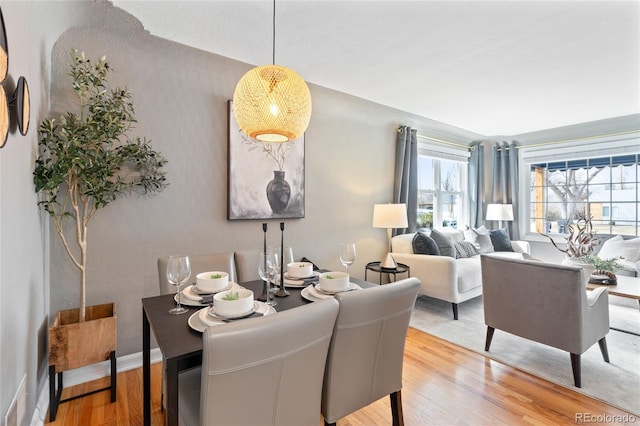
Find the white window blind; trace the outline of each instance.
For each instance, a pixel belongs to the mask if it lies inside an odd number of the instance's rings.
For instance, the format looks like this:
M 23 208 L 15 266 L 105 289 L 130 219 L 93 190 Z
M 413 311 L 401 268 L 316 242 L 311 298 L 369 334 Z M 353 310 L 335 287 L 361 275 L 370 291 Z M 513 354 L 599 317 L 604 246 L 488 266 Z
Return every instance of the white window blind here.
M 639 133 L 595 138 L 587 141 L 583 140 L 528 148 L 524 146 L 520 148 L 519 153 L 522 164 L 530 164 L 568 160 L 590 158 L 595 158 L 613 156 L 625 154 L 634 154 L 640 152 L 640 131 Z

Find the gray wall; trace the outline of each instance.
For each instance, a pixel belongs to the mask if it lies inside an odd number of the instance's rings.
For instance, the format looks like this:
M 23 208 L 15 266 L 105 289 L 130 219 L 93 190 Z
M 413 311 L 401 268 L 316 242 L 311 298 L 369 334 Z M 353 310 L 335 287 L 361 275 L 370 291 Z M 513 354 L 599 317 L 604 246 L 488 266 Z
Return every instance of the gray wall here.
M 9 75 L 2 85 L 10 97 L 19 77 L 24 75 L 29 85 L 31 100 L 31 123 L 27 136 L 22 136 L 16 131 L 14 111 L 10 112 L 12 124 L 6 145 L 0 152 L 0 424 L 4 424 L 4 417 L 21 381 L 25 378 L 26 400 L 24 424 L 29 424 L 36 405 L 36 399 L 46 383 L 47 351 L 46 336 L 50 312 L 48 251 L 48 220 L 39 211 L 32 181 L 33 163 L 37 153 L 37 126 L 48 110 L 51 48 L 60 34 L 70 27 L 92 22 L 98 26 L 105 15 L 101 12 L 109 5 L 90 2 L 70 2 L 6 1 L 1 4 L 7 35 L 9 59 Z
M 104 11 L 114 26 L 72 28 L 61 36 L 52 51 L 51 115 L 55 117 L 72 106 L 68 102 L 73 99 L 66 74 L 69 50 L 74 47 L 84 51 L 90 59 L 106 55 L 115 72 L 111 74 L 111 84 L 126 85 L 133 94 L 138 122 L 135 134 L 147 137 L 169 161 L 167 168 L 170 186 L 156 197 L 120 199 L 97 214 L 90 225 L 87 304 L 114 302 L 118 305 L 118 355 L 124 355 L 141 351 L 141 320 L 140 299 L 158 294 L 156 258 L 177 253 L 198 254 L 262 247 L 261 221 L 226 221 L 227 100 L 231 99 L 236 83 L 252 66 L 149 35 L 137 21 L 116 9 Z M 351 268 L 353 275 L 363 277 L 365 263 L 381 258 L 385 250 L 386 231 L 371 228 L 373 203 L 391 202 L 396 131 L 399 124 L 410 124 L 428 133 L 432 131 L 451 140 L 469 142 L 478 135 L 311 84 L 313 111 L 311 122 L 305 135 L 306 193 L 306 218 L 286 221 L 285 243 L 294 247 L 296 257 L 306 256 L 325 268 L 341 268 L 338 258 L 338 243 L 352 240 L 357 246 L 357 260 Z M 56 238 L 52 234 L 51 265 L 51 312 L 77 306 L 79 289 L 77 276 Z M 273 221 L 269 235 L 271 245 L 279 241 L 278 221 Z
M 93 58 L 106 54 L 115 70 L 111 81 L 127 86 L 134 95 L 138 119 L 137 134 L 152 139 L 155 148 L 167 156 L 170 187 L 157 197 L 121 199 L 99 213 L 90 227 L 89 246 L 88 303 L 115 302 L 118 306 L 118 355 L 140 352 L 140 298 L 158 294 L 156 258 L 174 253 L 205 253 L 259 247 L 262 241 L 260 222 L 227 222 L 226 217 L 226 168 L 211 167 L 212 162 L 226 162 L 226 101 L 231 98 L 236 82 L 251 66 L 150 36 L 136 20 L 105 2 L 49 1 L 8 1 L 1 4 L 9 43 L 9 77 L 3 86 L 11 94 L 19 76 L 24 75 L 30 84 L 32 110 L 30 131 L 25 138 L 17 133 L 13 125 L 6 145 L 0 152 L 0 425 L 22 378 L 26 376 L 26 423 L 31 419 L 38 397 L 46 383 L 46 332 L 51 315 L 60 309 L 78 306 L 78 277 L 53 234 L 49 233 L 48 218 L 37 209 L 31 173 L 37 153 L 37 126 L 44 117 L 54 117 L 69 107 L 68 79 L 65 74 L 69 48 L 77 47 Z M 297 256 L 307 256 L 326 268 L 338 268 L 337 243 L 349 240 L 357 244 L 358 257 L 351 269 L 354 275 L 362 276 L 365 262 L 379 259 L 385 251 L 385 231 L 371 228 L 372 204 L 391 201 L 395 131 L 399 123 L 419 128 L 419 133 L 465 144 L 482 136 L 320 87 L 311 85 L 314 112 L 306 137 L 306 218 L 287 221 L 286 243 L 293 246 Z M 279 236 L 271 227 L 270 242 L 276 244 Z

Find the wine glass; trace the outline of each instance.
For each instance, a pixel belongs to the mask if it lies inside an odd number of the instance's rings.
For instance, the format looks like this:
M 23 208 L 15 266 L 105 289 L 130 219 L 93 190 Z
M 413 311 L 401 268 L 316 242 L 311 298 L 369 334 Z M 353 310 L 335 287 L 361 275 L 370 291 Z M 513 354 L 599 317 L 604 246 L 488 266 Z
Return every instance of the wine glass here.
M 348 269 L 350 265 L 354 262 L 356 257 L 356 253 L 355 244 L 351 243 L 345 243 L 340 245 L 340 261 L 346 269 L 348 275 Z
M 266 297 L 267 299 L 265 303 L 270 306 L 274 306 L 278 304 L 273 298 L 269 289 L 269 283 L 274 277 L 277 270 L 277 262 L 276 260 L 277 256 L 270 252 L 266 253 L 262 252 L 259 258 L 258 273 L 260 277 L 263 281 L 267 283 L 267 288 Z
M 181 256 L 170 256 L 168 260 L 167 269 L 167 279 L 170 284 L 176 286 L 178 298 L 176 307 L 175 307 L 168 311 L 171 314 L 181 314 L 188 312 L 188 308 L 181 305 L 181 293 L 180 286 L 189 279 L 191 275 L 189 256 L 179 255 Z

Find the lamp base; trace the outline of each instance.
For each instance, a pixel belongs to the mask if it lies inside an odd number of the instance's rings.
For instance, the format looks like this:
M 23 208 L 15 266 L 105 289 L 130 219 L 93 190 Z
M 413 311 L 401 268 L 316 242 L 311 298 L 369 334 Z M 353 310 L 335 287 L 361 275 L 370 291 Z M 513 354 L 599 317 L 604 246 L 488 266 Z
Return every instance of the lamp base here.
M 387 253 L 385 259 L 380 262 L 380 266 L 383 268 L 396 269 L 397 265 L 391 254 L 392 253 Z

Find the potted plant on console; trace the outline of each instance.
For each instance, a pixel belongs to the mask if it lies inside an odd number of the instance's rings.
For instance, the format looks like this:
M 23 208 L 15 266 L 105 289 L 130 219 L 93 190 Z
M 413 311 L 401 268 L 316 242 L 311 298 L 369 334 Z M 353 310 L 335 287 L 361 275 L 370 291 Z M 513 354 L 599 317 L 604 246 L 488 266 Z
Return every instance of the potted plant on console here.
M 65 112 L 59 120 L 44 119 L 39 127 L 39 154 L 35 164 L 34 177 L 35 189 L 40 195 L 39 205 L 50 215 L 51 221 L 71 262 L 79 272 L 80 295 L 79 308 L 59 311 L 50 323 L 49 338 L 50 420 L 54 421 L 62 390 L 62 372 L 68 370 L 111 359 L 111 401 L 115 401 L 116 308 L 114 303 L 86 307 L 86 280 L 88 224 L 97 211 L 122 196 L 134 193 L 153 195 L 167 187 L 165 173 L 162 169 L 166 161 L 159 153 L 153 150 L 148 140 L 129 136 L 135 122 L 134 109 L 130 93 L 124 88 L 109 89 L 107 74 L 111 71 L 105 57 L 93 62 L 77 51 L 72 49 L 69 73 L 73 81 L 72 88 L 78 100 L 78 112 Z M 56 374 L 60 388 L 56 390 Z
M 593 253 L 594 247 L 598 244 L 599 240 L 593 228 L 592 218 L 583 213 L 578 213 L 575 228 L 572 224 L 568 225 L 569 233 L 565 236 L 566 244 L 565 248 L 559 247 L 550 235 L 540 233 L 549 239 L 556 249 L 566 254 L 566 258 L 562 261 L 565 264 L 582 266 L 589 274 L 589 276 L 603 278 L 612 284 L 616 282 L 615 269 L 619 266 L 616 262 L 617 258 L 605 259 L 601 259 L 598 255 Z

